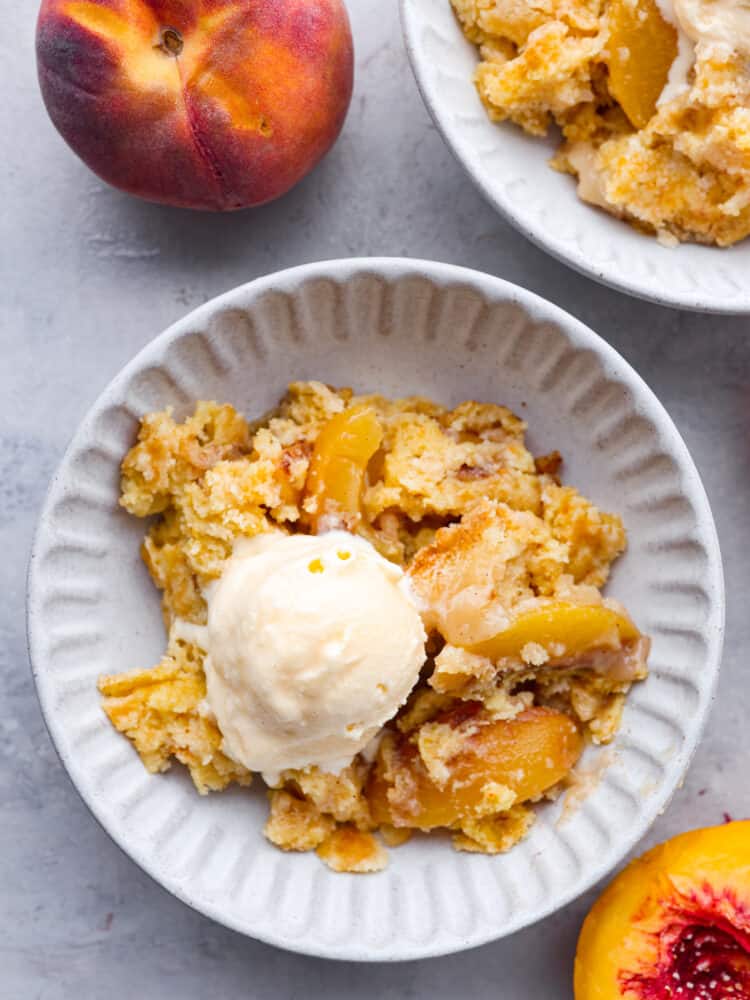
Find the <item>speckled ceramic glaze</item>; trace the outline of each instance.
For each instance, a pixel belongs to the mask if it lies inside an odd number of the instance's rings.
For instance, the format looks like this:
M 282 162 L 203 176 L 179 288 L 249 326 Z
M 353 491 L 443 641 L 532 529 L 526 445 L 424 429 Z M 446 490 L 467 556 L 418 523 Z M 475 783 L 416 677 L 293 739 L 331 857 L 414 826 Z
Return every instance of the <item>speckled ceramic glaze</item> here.
M 642 380 L 609 345 L 572 317 L 529 292 L 487 275 L 442 264 L 402 260 L 361 259 L 308 265 L 254 281 L 201 307 L 153 341 L 113 380 L 83 422 L 54 478 L 33 549 L 28 598 L 30 648 L 39 696 L 54 743 L 80 793 L 105 828 L 139 865 L 187 904 L 243 933 L 293 950 L 345 959 L 411 959 L 464 949 L 510 933 L 562 906 L 608 872 L 641 837 L 677 787 L 700 735 L 718 672 L 723 626 L 723 582 L 714 524 L 698 474 L 671 420 Z M 565 457 L 565 477 L 601 506 L 622 513 L 631 540 L 607 591 L 627 604 L 639 626 L 653 636 L 652 674 L 628 699 L 623 725 L 600 782 L 570 818 L 560 819 L 561 803 L 544 806 L 529 838 L 503 857 L 457 854 L 442 836 L 418 837 L 392 853 L 388 870 L 371 876 L 334 875 L 312 854 L 283 854 L 262 839 L 267 804 L 259 780 L 254 787 L 200 798 L 179 766 L 163 776 L 148 775 L 128 741 L 113 730 L 101 711 L 96 676 L 157 662 L 165 643 L 158 596 L 138 556 L 144 525 L 118 509 L 118 467 L 144 413 L 170 405 L 183 417 L 200 397 L 230 402 L 254 418 L 276 403 L 290 379 L 313 379 L 393 396 L 418 393 L 450 405 L 467 398 L 506 403 L 529 420 L 529 446 L 538 454 L 558 448 Z M 583 767 L 594 767 L 601 751 L 588 750 Z
M 750 288 L 746 279 L 750 268 L 750 239 L 727 249 L 688 244 L 673 248 L 662 246 L 654 237 L 638 232 L 625 223 L 577 199 L 574 179 L 551 169 L 548 163 L 559 141 L 553 134 L 545 139 L 529 136 L 513 123 L 491 123 L 472 82 L 477 60 L 476 47 L 465 39 L 449 0 L 401 0 L 402 23 L 409 57 L 422 95 L 434 120 L 455 156 L 490 203 L 524 235 L 564 262 L 602 283 L 661 304 L 711 312 L 750 313 Z

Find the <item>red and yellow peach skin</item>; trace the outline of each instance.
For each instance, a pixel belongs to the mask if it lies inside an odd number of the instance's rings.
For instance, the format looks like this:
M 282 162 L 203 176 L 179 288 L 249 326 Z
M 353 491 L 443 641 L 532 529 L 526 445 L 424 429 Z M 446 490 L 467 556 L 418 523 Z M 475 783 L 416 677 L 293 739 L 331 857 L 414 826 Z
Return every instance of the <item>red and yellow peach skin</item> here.
M 328 150 L 340 132 L 351 97 L 353 73 L 352 39 L 343 0 L 130 0 L 43 0 L 37 26 L 37 58 L 41 90 L 52 121 L 75 152 L 106 182 L 148 200 L 201 209 L 226 210 L 261 204 L 281 195 L 306 175 Z
M 578 943 L 574 983 L 576 1000 L 747 1000 L 750 996 L 750 820 L 686 833 L 658 846 L 630 864 L 609 886 L 586 917 Z

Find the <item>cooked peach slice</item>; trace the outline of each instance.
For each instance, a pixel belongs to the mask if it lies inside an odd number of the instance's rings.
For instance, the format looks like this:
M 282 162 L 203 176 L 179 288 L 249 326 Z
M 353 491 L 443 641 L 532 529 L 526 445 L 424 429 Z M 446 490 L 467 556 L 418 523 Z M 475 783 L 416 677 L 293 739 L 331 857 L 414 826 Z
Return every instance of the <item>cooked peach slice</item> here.
M 496 721 L 476 703 L 465 703 L 421 729 L 417 740 L 401 735 L 391 734 L 382 742 L 368 791 L 372 814 L 376 822 L 425 830 L 450 826 L 467 817 L 474 818 L 508 809 L 514 804 L 536 797 L 560 781 L 575 764 L 582 750 L 583 742 L 577 727 L 568 716 L 548 708 L 534 707 L 509 720 Z M 427 732 L 431 734 L 434 752 L 425 762 L 419 745 Z
M 542 646 L 553 657 L 574 656 L 596 647 L 618 647 L 624 642 L 639 637 L 639 632 L 626 616 L 603 605 L 579 605 L 563 602 L 552 602 L 519 615 L 508 628 L 486 640 L 470 647 L 470 652 L 496 661 L 508 657 L 520 658 L 523 648 L 531 643 Z
M 735 1000 L 750 997 L 750 820 L 685 833 L 654 848 L 630 864 L 607 888 L 586 917 L 578 943 L 574 982 L 576 1000 Z
M 337 518 L 351 528 L 359 519 L 365 473 L 369 462 L 379 447 L 382 439 L 382 429 L 374 408 L 366 406 L 348 408 L 331 418 L 323 427 L 316 440 L 307 479 L 305 508 L 310 514 L 314 530 L 319 531 L 328 526 L 342 526 L 335 523 Z
M 632 124 L 637 128 L 643 128 L 654 115 L 658 98 L 667 82 L 670 69 L 678 53 L 678 41 L 676 29 L 663 18 L 655 0 L 610 0 L 608 8 L 609 37 L 608 45 L 609 90 L 622 107 Z

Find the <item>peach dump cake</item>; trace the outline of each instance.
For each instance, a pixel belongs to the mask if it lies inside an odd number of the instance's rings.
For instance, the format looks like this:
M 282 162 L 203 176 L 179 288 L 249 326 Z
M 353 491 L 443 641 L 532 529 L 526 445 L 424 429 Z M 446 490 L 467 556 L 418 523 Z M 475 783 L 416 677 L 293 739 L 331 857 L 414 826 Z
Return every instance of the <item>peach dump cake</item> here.
M 386 847 L 403 843 L 413 831 L 450 830 L 456 849 L 490 854 L 507 850 L 525 835 L 534 820 L 534 804 L 564 788 L 587 741 L 604 744 L 614 737 L 630 684 L 645 677 L 649 645 L 621 606 L 601 594 L 612 563 L 627 545 L 622 522 L 560 482 L 560 454 L 534 458 L 524 444 L 525 424 L 504 406 L 466 402 L 451 410 L 421 398 L 389 400 L 309 382 L 292 384 L 276 410 L 252 425 L 230 406 L 202 401 L 183 423 L 166 411 L 144 417 L 136 443 L 122 463 L 122 506 L 133 515 L 151 518 L 142 555 L 162 597 L 168 648 L 158 665 L 100 679 L 104 708 L 113 725 L 131 740 L 149 772 L 162 772 L 176 759 L 187 767 L 200 794 L 249 783 L 254 772 L 263 776 L 270 804 L 265 836 L 283 850 L 314 851 L 335 871 L 377 871 L 386 865 Z
M 579 197 L 669 242 L 689 241 L 726 246 L 746 237 L 750 230 L 750 10 L 742 0 L 451 0 L 467 38 L 480 48 L 475 84 L 492 119 L 513 121 L 533 135 L 544 135 L 554 123 L 561 131 L 563 141 L 551 165 L 577 177 Z

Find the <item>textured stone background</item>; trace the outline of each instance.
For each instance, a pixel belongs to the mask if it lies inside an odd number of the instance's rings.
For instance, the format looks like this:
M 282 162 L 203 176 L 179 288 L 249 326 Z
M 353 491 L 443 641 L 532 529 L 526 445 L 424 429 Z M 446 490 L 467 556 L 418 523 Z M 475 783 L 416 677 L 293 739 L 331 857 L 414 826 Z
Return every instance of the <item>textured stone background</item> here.
M 104 187 L 68 151 L 47 120 L 36 86 L 33 53 L 35 3 L 5 3 L 0 39 L 4 85 L 0 114 L 3 209 L 0 221 L 0 829 L 0 999 L 66 1000 L 284 998 L 495 998 L 545 1000 L 569 997 L 574 940 L 591 896 L 511 939 L 448 959 L 367 968 L 299 957 L 241 938 L 185 908 L 142 874 L 109 840 L 82 805 L 57 760 L 40 717 L 28 667 L 24 631 L 24 580 L 33 527 L 49 476 L 86 408 L 121 365 L 167 324 L 219 292 L 267 272 L 309 260 L 352 255 L 391 254 L 440 259 L 492 272 L 527 286 L 568 309 L 612 342 L 650 383 L 679 426 L 705 480 L 722 540 L 728 588 L 728 627 L 721 687 L 708 732 L 682 789 L 647 839 L 649 843 L 686 828 L 750 814 L 747 756 L 750 688 L 746 681 L 750 618 L 746 610 L 750 475 L 750 320 L 684 314 L 638 302 L 600 287 L 550 259 L 504 224 L 482 201 L 444 146 L 421 103 L 403 50 L 395 0 L 349 0 L 358 55 L 356 92 L 343 136 L 329 158 L 297 189 L 276 205 L 230 217 L 205 216 L 142 204 Z

